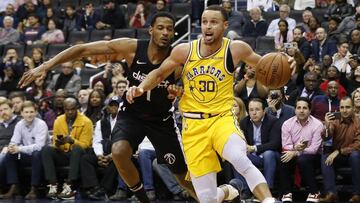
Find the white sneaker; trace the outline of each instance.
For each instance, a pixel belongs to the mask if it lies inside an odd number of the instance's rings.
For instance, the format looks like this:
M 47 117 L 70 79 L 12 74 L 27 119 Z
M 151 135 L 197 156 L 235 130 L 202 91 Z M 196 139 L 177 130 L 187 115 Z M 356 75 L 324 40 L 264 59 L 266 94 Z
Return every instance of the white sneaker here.
M 57 197 L 57 185 L 53 185 L 50 184 L 46 186 L 49 187 L 49 190 L 46 196 L 48 198 L 52 199 L 56 199 Z
M 74 192 L 71 188 L 71 185 L 70 185 L 66 183 L 63 184 L 63 189 L 61 193 L 58 196 L 60 199 L 69 200 L 75 199 L 75 190 Z
M 292 198 L 292 193 L 288 193 L 288 194 L 283 195 L 281 201 L 284 202 L 292 202 L 293 201 Z
M 315 203 L 319 202 L 320 194 L 321 193 L 313 193 L 315 194 L 309 193 L 308 197 L 307 198 L 306 202 L 310 203 L 311 202 Z
M 238 190 L 231 185 L 229 184 L 226 184 L 219 186 L 224 192 L 225 194 L 224 200 L 232 200 L 236 198 L 236 197 L 240 195 L 239 194 Z

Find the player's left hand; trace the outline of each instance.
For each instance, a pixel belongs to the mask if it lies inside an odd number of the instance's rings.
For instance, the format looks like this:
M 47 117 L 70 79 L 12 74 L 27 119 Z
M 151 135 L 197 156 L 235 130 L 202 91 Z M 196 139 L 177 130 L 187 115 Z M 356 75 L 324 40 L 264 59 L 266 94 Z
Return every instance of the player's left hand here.
M 172 100 L 176 98 L 177 97 L 181 97 L 184 91 L 182 86 L 174 85 L 176 84 L 172 84 L 167 87 L 168 94 L 169 92 L 168 97 L 168 99 Z
M 143 89 L 136 86 L 133 86 L 129 88 L 126 94 L 126 98 L 127 100 L 130 104 L 134 103 L 134 98 L 141 96 L 144 92 L 144 90 Z
M 281 157 L 281 160 L 283 163 L 287 163 L 288 162 L 296 156 L 296 151 L 286 151 Z
M 292 74 L 290 75 L 294 75 L 296 70 L 296 62 L 294 58 L 294 57 L 287 56 L 289 57 L 288 61 L 290 64 L 290 69 L 292 70 Z

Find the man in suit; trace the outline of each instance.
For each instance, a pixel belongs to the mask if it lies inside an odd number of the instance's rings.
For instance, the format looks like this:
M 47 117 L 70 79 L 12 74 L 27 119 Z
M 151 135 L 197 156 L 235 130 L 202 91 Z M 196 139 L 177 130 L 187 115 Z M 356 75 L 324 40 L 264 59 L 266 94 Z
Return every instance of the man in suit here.
M 248 109 L 249 115 L 240 121 L 240 129 L 244 132 L 245 137 L 248 144 L 247 147 L 248 157 L 252 162 L 255 166 L 264 168 L 264 175 L 267 182 L 270 188 L 274 188 L 274 183 L 276 167 L 278 160 L 279 156 L 279 152 L 281 145 L 281 126 L 279 120 L 275 117 L 265 112 L 265 108 L 264 101 L 258 98 L 254 98 L 249 101 Z M 243 185 L 247 185 L 243 177 L 235 171 L 235 178 L 240 179 Z
M 322 62 L 322 58 L 326 55 L 334 55 L 337 51 L 337 49 L 336 42 L 332 41 L 331 40 L 327 38 L 327 35 L 325 29 L 321 27 L 318 27 L 315 34 L 316 39 L 311 42 L 312 52 L 313 55 L 317 63 L 318 62 Z
M 267 101 L 268 105 L 266 109 L 266 113 L 276 117 L 279 119 L 280 125 L 286 120 L 294 116 L 295 114 L 294 110 L 295 111 L 294 107 L 283 103 L 285 98 L 284 95 L 284 89 L 283 87 L 279 89 L 274 89 L 270 91 L 269 92 Z
M 286 102 L 288 105 L 295 106 L 295 105 L 297 98 L 302 97 L 308 98 L 311 102 L 313 98 L 318 95 L 323 95 L 323 93 L 319 88 L 319 78 L 317 74 L 313 72 L 309 72 L 304 75 L 304 82 L 303 80 L 304 86 L 299 87 L 290 93 L 289 99 Z

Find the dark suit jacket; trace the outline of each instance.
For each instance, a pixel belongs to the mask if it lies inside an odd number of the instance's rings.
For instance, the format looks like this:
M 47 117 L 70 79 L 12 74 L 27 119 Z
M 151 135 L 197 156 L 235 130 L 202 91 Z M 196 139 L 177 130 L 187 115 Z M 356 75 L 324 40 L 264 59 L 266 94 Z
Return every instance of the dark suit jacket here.
M 320 62 L 320 58 L 321 59 L 326 55 L 328 55 L 333 56 L 337 51 L 337 49 L 336 42 L 332 41 L 328 39 L 327 38 L 323 45 L 321 55 L 319 54 L 320 50 L 320 42 L 317 40 L 313 40 L 311 43 L 312 50 L 312 54 L 314 55 L 316 62 Z
M 265 114 L 262 124 L 261 129 L 261 145 L 257 145 L 257 154 L 260 154 L 268 150 L 270 150 L 279 151 L 281 147 L 281 126 L 277 118 L 268 114 Z M 243 118 L 240 123 L 240 127 L 244 133 L 246 139 L 248 144 L 250 145 L 254 145 L 253 123 L 251 122 L 250 117 L 251 116 L 246 116 L 248 117 Z
M 294 107 L 286 104 L 282 104 L 281 106 L 281 110 L 280 117 L 278 118 L 278 122 L 280 122 L 281 127 L 284 122 L 285 121 L 294 116 L 295 116 Z M 276 111 L 274 114 L 268 107 L 266 110 L 266 113 L 276 117 Z
M 289 98 L 285 103 L 291 106 L 295 106 L 296 101 L 299 96 L 300 98 L 301 92 L 302 94 L 303 87 L 299 88 L 298 88 L 294 90 L 294 91 L 290 93 Z M 309 98 L 309 99 L 311 102 L 313 98 L 318 95 L 323 95 L 323 93 L 320 89 L 316 89 L 313 94 Z

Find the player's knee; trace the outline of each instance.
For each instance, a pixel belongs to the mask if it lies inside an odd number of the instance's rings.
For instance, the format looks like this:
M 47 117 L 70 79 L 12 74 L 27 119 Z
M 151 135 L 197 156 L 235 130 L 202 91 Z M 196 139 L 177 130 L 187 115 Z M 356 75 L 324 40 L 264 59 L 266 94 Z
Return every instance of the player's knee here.
M 199 200 L 199 202 L 204 203 L 217 203 L 217 193 L 210 190 L 211 189 L 207 189 L 203 188 L 205 189 L 198 191 L 196 191 L 197 196 Z
M 132 150 L 130 144 L 126 141 L 121 140 L 112 144 L 112 155 L 113 159 L 120 160 L 126 159 L 127 158 L 131 158 L 132 152 Z
M 252 163 L 248 158 L 247 156 L 237 156 L 228 161 L 235 167 L 235 169 L 241 174 L 242 174 L 246 172 L 253 164 Z

